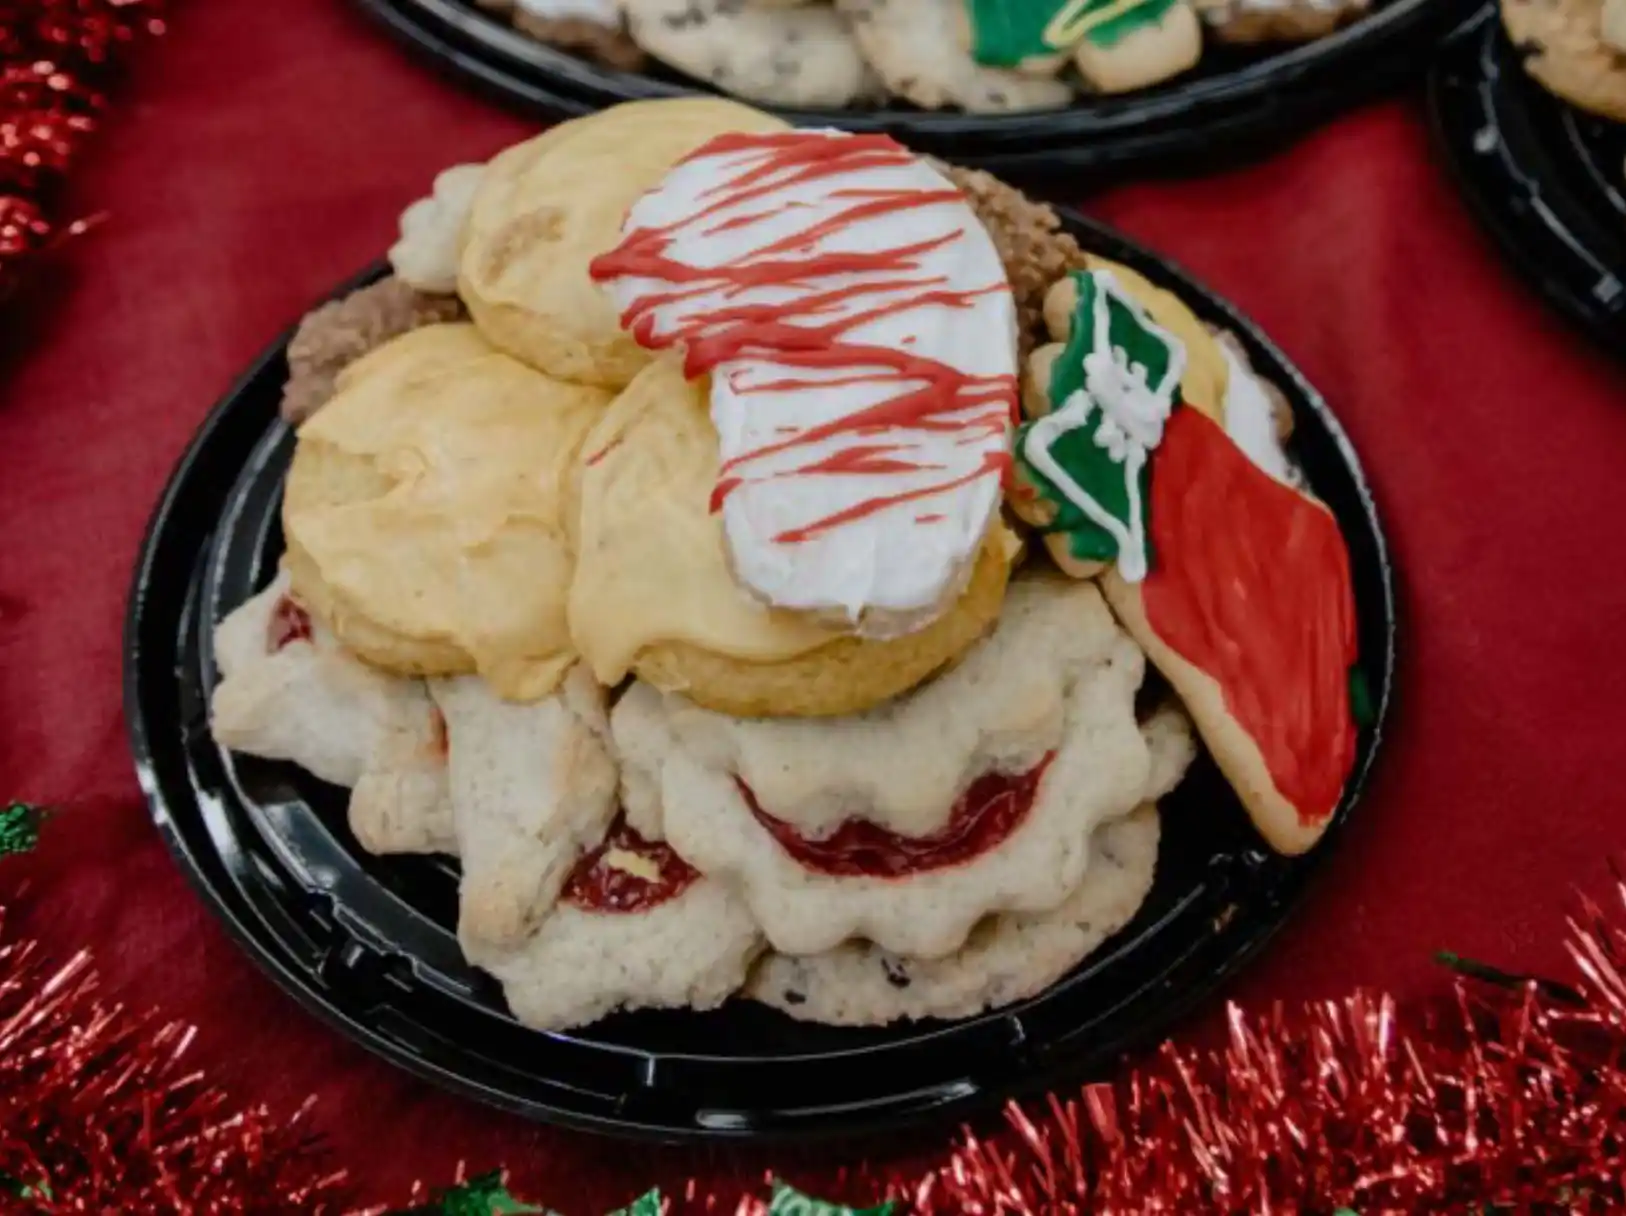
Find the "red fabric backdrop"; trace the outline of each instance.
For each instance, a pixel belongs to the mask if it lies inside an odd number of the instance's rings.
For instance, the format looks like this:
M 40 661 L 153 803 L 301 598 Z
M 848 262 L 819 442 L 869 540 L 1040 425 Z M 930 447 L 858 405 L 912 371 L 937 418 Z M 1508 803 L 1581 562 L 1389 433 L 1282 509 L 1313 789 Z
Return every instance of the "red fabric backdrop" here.
M 170 38 L 143 51 L 123 100 L 77 182 L 77 207 L 110 210 L 110 222 L 62 256 L 50 288 L 0 316 L 0 521 L 0 793 L 65 807 L 37 863 L 27 927 L 61 955 L 83 944 L 97 951 L 111 994 L 202 1024 L 197 1055 L 240 1100 L 291 1108 L 315 1092 L 320 1122 L 368 1195 L 397 1194 L 415 1178 L 447 1179 L 458 1163 L 510 1165 L 522 1186 L 576 1212 L 598 1212 L 647 1180 L 641 1157 L 480 1108 L 407 1077 L 315 1023 L 262 978 L 205 911 L 165 855 L 134 782 L 120 713 L 120 629 L 127 581 L 144 523 L 173 462 L 212 403 L 271 336 L 390 241 L 396 214 L 445 164 L 485 156 L 529 127 L 408 62 L 341 0 L 218 1 L 178 6 Z M 1088 209 L 1174 257 L 1253 316 L 1324 391 L 1362 451 L 1385 512 L 1402 578 L 1403 631 L 1398 713 L 1367 804 L 1288 931 L 1228 994 L 1247 1003 L 1337 995 L 1357 983 L 1417 996 L 1442 985 L 1429 957 L 1442 946 L 1518 968 L 1559 967 L 1562 903 L 1571 882 L 1603 878 L 1603 856 L 1626 845 L 1619 789 L 1626 584 L 1626 374 L 1571 334 L 1498 265 L 1431 159 L 1419 106 L 1402 100 L 1348 117 L 1265 164 L 1199 180 L 1129 187 L 1087 200 Z

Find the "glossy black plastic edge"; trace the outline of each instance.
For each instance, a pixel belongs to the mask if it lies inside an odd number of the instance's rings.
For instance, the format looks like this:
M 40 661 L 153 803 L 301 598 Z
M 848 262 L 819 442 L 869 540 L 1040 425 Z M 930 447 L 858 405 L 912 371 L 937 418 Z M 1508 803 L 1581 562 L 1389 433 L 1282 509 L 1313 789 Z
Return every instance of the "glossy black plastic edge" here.
M 1473 215 L 1505 259 L 1554 309 L 1579 325 L 1613 355 L 1626 355 L 1626 230 L 1618 216 L 1571 190 L 1557 159 L 1574 155 L 1569 140 L 1559 138 L 1554 126 L 1577 120 L 1577 115 L 1528 77 L 1492 3 L 1463 25 L 1445 45 L 1430 73 L 1428 87 L 1430 125 L 1436 150 Z
M 230 484 L 237 469 L 218 469 L 210 450 L 221 429 L 231 426 L 230 401 L 280 359 L 286 335 L 266 351 L 206 420 L 172 476 L 150 526 L 137 564 L 126 625 L 125 708 L 138 775 L 163 839 L 195 887 L 266 974 L 318 1017 L 419 1077 L 501 1108 L 579 1130 L 672 1141 L 748 1139 L 763 1140 L 848 1135 L 969 1114 L 1012 1096 L 1025 1095 L 1099 1068 L 1128 1045 L 1144 1040 L 1196 1005 L 1258 951 L 1280 927 L 1319 862 L 1341 834 L 1381 747 L 1383 723 L 1394 694 L 1396 630 L 1394 577 L 1372 493 L 1345 433 L 1320 398 L 1273 345 L 1226 304 L 1170 265 L 1081 216 L 1066 215 L 1067 224 L 1090 247 L 1142 271 L 1176 290 L 1209 319 L 1236 331 L 1255 357 L 1277 364 L 1272 371 L 1308 403 L 1345 466 L 1364 526 L 1357 541 L 1371 551 L 1351 558 L 1377 578 L 1379 620 L 1362 620 L 1363 644 L 1378 638 L 1381 653 L 1363 655 L 1363 666 L 1380 686 L 1370 738 L 1348 784 L 1334 823 L 1316 851 L 1294 861 L 1268 916 L 1234 942 L 1216 966 L 1163 1001 L 1137 1031 L 1113 1042 L 1106 1057 L 1062 1040 L 1060 1052 L 1022 1043 L 1011 1046 L 1022 1076 L 972 1079 L 862 1102 L 854 1110 L 839 1105 L 804 1111 L 776 1110 L 743 1120 L 740 1126 L 638 1123 L 610 1113 L 572 1109 L 568 1085 L 547 1096 L 506 1092 L 431 1063 L 389 1036 L 333 1006 L 267 932 L 264 922 L 237 896 L 222 860 L 192 847 L 167 806 L 162 770 L 177 760 L 163 755 L 150 731 L 148 704 L 152 681 L 144 677 L 143 644 L 147 590 L 182 567 L 193 580 L 206 558 L 194 544 L 177 553 L 165 538 L 166 525 L 199 484 Z M 380 273 L 377 267 L 335 291 L 341 295 Z M 180 723 L 184 732 L 206 730 L 206 722 Z M 200 805 L 196 813 L 207 817 L 212 808 Z
M 1122 97 L 1095 99 L 1059 111 L 998 116 L 906 110 L 776 110 L 794 124 L 888 133 L 914 148 L 1031 182 L 1081 172 L 1112 173 L 1163 168 L 1189 172 L 1261 152 L 1422 71 L 1436 42 L 1465 17 L 1475 0 L 1397 0 L 1341 30 L 1310 43 L 1267 51 L 1244 65 Z M 707 93 L 705 88 L 601 67 L 522 35 L 490 16 L 455 0 L 356 0 L 391 35 L 444 71 L 468 81 L 485 94 L 545 117 L 578 116 L 624 101 Z

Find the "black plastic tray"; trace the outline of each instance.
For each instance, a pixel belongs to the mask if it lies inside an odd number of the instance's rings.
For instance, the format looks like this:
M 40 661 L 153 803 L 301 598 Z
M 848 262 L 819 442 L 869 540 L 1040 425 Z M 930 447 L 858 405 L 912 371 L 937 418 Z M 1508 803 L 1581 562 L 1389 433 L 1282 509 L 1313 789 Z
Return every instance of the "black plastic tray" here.
M 1065 110 L 1026 115 L 985 116 L 923 111 L 904 106 L 865 109 L 777 111 L 793 123 L 889 133 L 917 151 L 943 156 L 1031 183 L 1066 178 L 1072 188 L 1096 178 L 1148 171 L 1189 172 L 1261 153 L 1344 109 L 1421 74 L 1436 43 L 1472 11 L 1473 0 L 1381 0 L 1373 13 L 1325 38 L 1303 45 L 1250 48 L 1208 47 L 1199 69 L 1162 86 L 1123 96 L 1081 100 Z M 645 74 L 614 70 L 537 42 L 465 0 L 357 0 L 390 32 L 440 68 L 511 104 L 543 117 L 578 116 L 622 101 L 679 96 L 710 90 L 665 68 Z
M 1464 197 L 1504 256 L 1558 309 L 1576 321 L 1615 354 L 1626 355 L 1626 126 L 1592 117 L 1552 96 L 1528 76 L 1492 5 L 1450 42 L 1430 76 L 1430 107 L 1436 143 Z
M 1133 925 L 1039 998 L 976 1018 L 862 1030 L 802 1025 L 763 1007 L 736 1001 L 713 1013 L 651 1012 L 616 1016 L 569 1034 L 531 1032 L 510 1019 L 496 985 L 464 962 L 455 942 L 456 866 L 440 859 L 368 857 L 345 828 L 343 795 L 292 767 L 228 755 L 210 737 L 206 705 L 216 677 L 209 644 L 213 624 L 270 578 L 280 551 L 279 498 L 293 437 L 276 413 L 287 364 L 279 338 L 212 412 L 177 468 L 153 518 L 135 574 L 127 618 L 125 698 L 131 745 L 154 819 L 178 862 L 250 955 L 309 1009 L 379 1054 L 445 1087 L 538 1119 L 590 1130 L 671 1140 L 776 1138 L 862 1131 L 966 1114 L 970 1108 L 1102 1069 L 1199 1001 L 1263 945 L 1286 917 L 1321 857 L 1336 844 L 1373 764 L 1391 694 L 1395 639 L 1393 576 L 1375 507 L 1355 455 L 1328 406 L 1251 324 L 1173 267 L 1077 215 L 1065 220 L 1087 247 L 1124 262 L 1185 298 L 1199 314 L 1238 333 L 1260 370 L 1282 387 L 1298 413 L 1294 449 L 1314 487 L 1338 516 L 1351 549 L 1364 671 L 1376 716 L 1361 732 L 1357 763 L 1328 836 L 1310 855 L 1290 860 L 1266 850 L 1214 768 L 1202 761 L 1166 803 L 1156 886 Z

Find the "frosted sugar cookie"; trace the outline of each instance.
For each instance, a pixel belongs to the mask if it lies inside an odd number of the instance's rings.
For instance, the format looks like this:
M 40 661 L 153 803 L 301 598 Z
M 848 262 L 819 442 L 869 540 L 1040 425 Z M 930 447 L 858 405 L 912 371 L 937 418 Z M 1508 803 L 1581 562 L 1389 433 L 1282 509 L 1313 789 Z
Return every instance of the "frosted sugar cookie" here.
M 555 381 L 490 348 L 472 325 L 421 328 L 380 347 L 342 372 L 337 396 L 300 429 L 282 506 L 288 566 L 295 595 L 355 653 L 383 669 L 410 676 L 481 672 L 502 695 L 523 701 L 547 695 L 574 659 L 564 615 L 571 563 L 566 534 L 571 469 L 579 444 L 611 399 L 603 390 Z
M 997 522 L 984 544 L 967 588 L 951 609 L 922 630 L 887 642 L 852 637 L 802 615 L 770 609 L 742 592 L 730 573 L 720 525 L 708 507 L 718 475 L 718 442 L 705 408 L 705 382 L 685 380 L 679 361 L 669 355 L 649 367 L 615 402 L 583 445 L 577 473 L 576 562 L 569 593 L 569 623 L 573 644 L 604 684 L 616 684 L 631 672 L 662 689 L 679 691 L 709 708 L 746 716 L 826 716 L 853 713 L 905 692 L 956 658 L 994 626 L 1018 545 Z
M 650 358 L 619 326 L 616 305 L 586 276 L 588 262 L 616 244 L 626 209 L 663 178 L 672 166 L 709 140 L 724 133 L 784 130 L 784 122 L 736 103 L 710 97 L 619 105 L 591 116 L 562 123 L 532 139 L 504 150 L 490 162 L 474 198 L 461 252 L 459 291 L 478 327 L 493 344 L 555 378 L 614 388 L 626 385 Z
M 812 614 L 877 637 L 923 628 L 958 597 L 998 509 L 1016 400 L 1016 308 L 997 250 L 956 186 L 887 137 L 803 131 L 719 136 L 680 163 L 631 208 L 618 246 L 592 261 L 591 274 L 609 287 L 629 331 L 648 349 L 681 348 L 688 377 L 706 376 L 721 460 L 710 504 L 721 515 L 730 566 L 740 584 L 770 606 Z
M 1026 398 L 1033 414 L 1017 436 L 1019 509 L 1042 526 L 1057 562 L 1079 576 L 1101 572 L 1102 588 L 1115 613 L 1181 697 L 1216 761 L 1267 840 L 1281 852 L 1300 853 L 1318 839 L 1336 808 L 1356 752 L 1351 683 L 1357 658 L 1354 607 L 1347 551 L 1335 517 L 1300 488 L 1278 446 L 1274 407 L 1236 347 L 1224 348 L 1201 336 L 1227 363 L 1223 408 L 1189 395 L 1185 337 L 1159 325 L 1108 269 L 1074 275 L 1073 308 L 1065 349 L 1051 354 Z

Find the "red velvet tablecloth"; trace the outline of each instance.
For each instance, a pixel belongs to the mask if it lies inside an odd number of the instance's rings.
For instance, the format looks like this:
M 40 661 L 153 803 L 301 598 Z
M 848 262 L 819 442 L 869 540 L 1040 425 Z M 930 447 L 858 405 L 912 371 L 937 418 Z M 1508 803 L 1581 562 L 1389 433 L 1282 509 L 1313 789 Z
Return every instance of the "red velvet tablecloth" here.
M 83 944 L 96 951 L 109 994 L 201 1025 L 196 1057 L 241 1101 L 292 1109 L 314 1092 L 319 1122 L 367 1196 L 398 1196 L 412 1180 L 507 1163 L 520 1186 L 574 1212 L 597 1212 L 649 1181 L 624 1151 L 486 1110 L 411 1079 L 311 1020 L 256 971 L 194 897 L 160 845 L 133 778 L 120 709 L 120 625 L 129 574 L 146 518 L 175 459 L 210 406 L 262 346 L 330 286 L 382 252 L 399 210 L 447 163 L 484 157 L 528 127 L 406 60 L 341 0 L 218 0 L 177 6 L 170 38 L 144 49 L 118 107 L 77 182 L 76 206 L 111 219 L 60 257 L 47 284 L 0 317 L 0 757 L 0 794 L 64 807 L 35 862 L 25 928 L 61 956 Z M 1369 798 L 1288 930 L 1228 993 L 1247 1004 L 1338 995 L 1359 983 L 1415 997 L 1443 986 L 1430 955 L 1441 946 L 1516 968 L 1560 968 L 1563 905 L 1571 883 L 1602 883 L 1605 855 L 1626 846 L 1619 759 L 1626 734 L 1626 364 L 1608 362 L 1553 317 L 1496 262 L 1431 158 L 1419 106 L 1396 101 L 1347 117 L 1267 163 L 1215 177 L 1127 188 L 1087 200 L 1089 210 L 1171 255 L 1254 317 L 1323 391 L 1349 429 L 1376 487 L 1402 578 L 1399 708 Z

